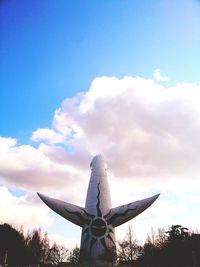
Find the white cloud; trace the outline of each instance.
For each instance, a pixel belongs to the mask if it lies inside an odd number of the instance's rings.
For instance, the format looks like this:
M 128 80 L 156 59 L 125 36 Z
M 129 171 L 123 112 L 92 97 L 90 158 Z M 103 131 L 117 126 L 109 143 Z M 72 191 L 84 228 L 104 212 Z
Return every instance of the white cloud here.
M 47 128 L 40 128 L 38 129 L 32 133 L 31 141 L 32 140 L 36 142 L 44 140 L 50 144 L 64 143 L 65 141 L 65 137 L 60 133 L 54 131 L 54 130 Z
M 138 77 L 125 77 L 121 80 L 114 77 L 104 77 L 94 79 L 89 90 L 70 99 L 66 99 L 55 113 L 52 129 L 39 129 L 33 132 L 32 138 L 36 141 L 46 138 L 46 144 L 41 143 L 37 149 L 29 145 L 17 145 L 15 139 L 8 138 L 1 138 L 0 147 L 2 152 L 0 156 L 0 174 L 7 183 L 25 188 L 31 188 L 57 191 L 61 188 L 68 188 L 73 192 L 73 180 L 80 185 L 86 183 L 89 172 L 89 163 L 93 154 L 102 153 L 108 159 L 109 167 L 115 181 L 123 179 L 127 183 L 136 181 L 143 185 L 153 186 L 167 180 L 170 184 L 172 178 L 177 185 L 181 179 L 187 190 L 188 177 L 190 177 L 190 189 L 195 182 L 195 188 L 199 182 L 199 174 L 200 168 L 198 163 L 200 142 L 199 137 L 200 125 L 199 121 L 200 109 L 199 100 L 200 90 L 200 84 L 177 84 L 170 88 L 166 88 L 153 81 Z M 70 153 L 60 146 L 51 145 L 65 140 L 65 146 Z
M 9 223 L 16 227 L 24 226 L 25 230 L 30 229 L 36 228 L 41 226 L 48 227 L 52 224 L 52 220 L 48 214 L 48 209 L 43 207 L 43 206 L 35 203 L 29 199 L 27 195 L 25 196 L 17 197 L 11 194 L 6 187 L 2 186 L 0 186 L 0 222 L 3 223 Z
M 17 140 L 15 138 L 11 138 L 7 137 L 8 138 L 2 137 L 0 135 L 0 143 L 1 149 L 6 150 L 16 145 L 17 144 Z
M 107 157 L 116 176 L 131 177 L 138 177 L 153 181 L 152 178 L 177 176 L 186 177 L 190 175 L 197 178 L 199 169 L 197 158 L 198 151 L 195 148 L 200 145 L 198 135 L 200 128 L 198 117 L 200 110 L 196 103 L 199 92 L 199 84 L 180 84 L 171 88 L 166 88 L 157 84 L 151 80 L 139 78 L 126 77 L 122 79 L 104 77 L 95 79 L 91 86 L 90 90 L 80 98 L 78 103 L 74 104 L 74 98 L 70 104 L 70 99 L 64 101 L 54 120 L 54 126 L 59 118 L 66 127 L 70 127 L 74 132 L 73 138 L 67 142 L 78 155 L 77 150 L 81 153 L 89 152 L 89 154 L 102 153 Z M 187 97 L 192 91 L 192 96 Z
M 3 142 L 0 142 L 0 171 L 1 183 L 8 187 L 12 188 L 13 190 L 17 189 L 15 188 L 38 192 L 36 191 L 57 195 L 60 191 L 60 195 L 64 194 L 65 190 L 69 192 L 65 197 L 65 201 L 80 202 L 84 196 L 78 193 L 78 197 L 73 193 L 77 190 L 74 186 L 74 181 L 76 181 L 76 186 L 80 186 L 84 183 L 85 179 L 88 175 L 87 169 L 86 173 L 81 169 L 81 165 L 76 167 L 73 157 L 69 161 L 66 153 L 63 149 L 51 147 L 42 143 L 37 149 L 29 145 L 17 145 L 16 142 L 11 142 L 10 137 L 8 140 L 4 137 Z M 88 161 L 86 165 L 89 165 Z
M 160 69 L 155 69 L 154 72 L 154 79 L 157 81 L 168 82 L 169 80 L 169 78 L 165 76 L 162 76 L 160 73 Z
M 200 167 L 199 163 L 200 153 L 200 141 L 199 137 L 200 129 L 200 83 L 186 84 L 181 83 L 167 88 L 153 81 L 138 77 L 125 77 L 121 79 L 113 77 L 95 78 L 87 92 L 79 94 L 71 99 L 64 100 L 61 106 L 55 113 L 51 129 L 38 129 L 33 133 L 32 138 L 39 142 L 43 139 L 46 143 L 39 143 L 37 148 L 27 145 L 18 145 L 15 139 L 9 138 L 0 138 L 0 175 L 5 186 L 39 191 L 83 206 L 90 173 L 89 164 L 93 154 L 102 153 L 108 161 L 108 172 L 110 183 L 112 184 L 111 193 L 114 205 L 118 205 L 152 195 L 159 192 L 166 194 L 169 200 L 157 199 L 159 204 L 152 215 L 155 219 L 149 220 L 149 224 L 155 224 L 156 219 L 162 227 L 164 219 L 170 223 L 181 218 L 183 224 L 188 222 L 187 218 L 191 212 L 190 205 L 194 205 L 191 200 L 187 200 L 188 205 L 183 207 L 180 202 L 184 198 L 182 194 L 179 202 L 170 202 L 171 193 L 179 194 L 200 193 Z M 62 146 L 57 144 L 63 140 L 65 142 Z M 160 213 L 163 220 L 158 220 Z M 184 218 L 181 214 L 188 214 Z M 193 218 L 196 212 L 192 211 Z M 153 207 L 148 210 L 153 212 Z

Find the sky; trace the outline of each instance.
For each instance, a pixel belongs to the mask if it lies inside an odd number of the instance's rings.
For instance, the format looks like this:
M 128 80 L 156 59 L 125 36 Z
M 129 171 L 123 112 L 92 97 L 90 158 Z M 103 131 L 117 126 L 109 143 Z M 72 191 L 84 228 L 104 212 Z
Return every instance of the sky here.
M 22 225 L 26 230 L 40 227 L 47 232 L 50 238 L 71 248 L 79 243 L 81 231 L 78 227 L 58 216 L 42 203 L 36 194 L 38 192 L 81 206 L 85 206 L 85 198 L 90 175 L 90 161 L 95 154 L 103 154 L 108 164 L 108 173 L 113 207 L 161 193 L 160 197 L 150 208 L 127 224 L 117 228 L 117 240 L 124 238 L 128 224 L 132 225 L 138 240 L 142 243 L 152 228 L 162 227 L 166 229 L 173 224 L 179 224 L 192 229 L 199 229 L 200 199 L 200 78 L 199 73 L 200 63 L 200 2 L 196 0 L 146 0 L 73 1 L 5 0 L 0 2 L 0 112 L 1 116 L 0 133 L 0 223 L 7 222 L 18 228 Z

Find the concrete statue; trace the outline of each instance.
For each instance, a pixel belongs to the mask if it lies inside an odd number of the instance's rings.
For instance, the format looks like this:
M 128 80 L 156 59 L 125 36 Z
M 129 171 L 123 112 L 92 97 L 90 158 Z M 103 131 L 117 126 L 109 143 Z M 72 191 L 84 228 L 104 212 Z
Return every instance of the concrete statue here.
M 79 226 L 82 227 L 81 246 L 81 261 L 83 266 L 96 267 L 107 267 L 112 266 L 116 255 L 115 232 L 115 227 L 116 227 L 130 220 L 135 217 L 146 209 L 158 198 L 159 194 L 152 196 L 152 197 L 137 201 L 124 205 L 118 207 L 112 208 L 111 203 L 110 192 L 107 177 L 107 167 L 106 163 L 101 155 L 96 155 L 91 162 L 91 175 L 89 183 L 85 206 L 85 208 L 48 197 L 38 193 L 39 196 L 44 202 L 48 206 L 57 213 L 66 219 Z

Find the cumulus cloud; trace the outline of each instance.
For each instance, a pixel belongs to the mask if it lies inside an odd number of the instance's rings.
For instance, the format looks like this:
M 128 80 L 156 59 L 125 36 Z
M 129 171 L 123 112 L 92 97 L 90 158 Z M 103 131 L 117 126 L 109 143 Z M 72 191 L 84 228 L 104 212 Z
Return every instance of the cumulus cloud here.
M 32 187 L 36 189 L 40 187 L 46 190 L 50 188 L 56 189 L 63 188 L 64 185 L 72 187 L 73 182 L 84 184 L 87 180 L 89 162 L 92 156 L 97 153 L 102 153 L 108 160 L 111 176 L 116 180 L 135 181 L 146 184 L 153 184 L 172 179 L 177 181 L 182 180 L 187 182 L 188 177 L 193 181 L 198 182 L 200 168 L 198 163 L 200 141 L 199 137 L 200 125 L 198 118 L 200 114 L 199 102 L 200 90 L 200 84 L 178 84 L 167 88 L 153 81 L 139 77 L 125 77 L 121 79 L 114 77 L 95 78 L 87 92 L 79 94 L 72 98 L 64 100 L 61 106 L 55 113 L 51 129 L 38 129 L 33 132 L 32 139 L 39 142 L 38 148 L 27 145 L 17 145 L 16 140 L 9 138 L 0 139 L 1 154 L 0 159 L 0 173 L 6 182 L 25 188 Z M 64 146 L 57 143 L 64 142 Z
M 47 128 L 43 128 L 43 129 L 40 128 L 38 129 L 32 133 L 32 135 L 31 140 L 35 141 L 35 142 L 43 140 L 51 144 L 63 143 L 65 142 L 65 138 L 62 134 L 55 131 L 51 129 Z
M 81 153 L 89 152 L 89 154 L 102 153 L 108 158 L 112 170 L 117 177 L 143 178 L 152 182 L 153 177 L 163 179 L 167 177 L 186 177 L 197 178 L 199 169 L 197 148 L 200 144 L 198 136 L 200 128 L 198 118 L 200 111 L 197 101 L 199 94 L 199 84 L 179 84 L 170 88 L 166 88 L 156 83 L 152 80 L 148 80 L 138 77 L 125 77 L 121 80 L 113 77 L 103 77 L 94 79 L 88 92 L 79 97 L 76 102 L 74 98 L 65 100 L 60 109 L 56 111 L 54 120 L 55 130 L 58 121 L 73 131 L 73 138 L 68 139 L 67 145 L 72 148 L 76 154 Z
M 6 150 L 7 149 L 8 149 L 16 145 L 17 144 L 17 140 L 15 138 L 7 137 L 1 137 L 0 135 L 0 142 L 1 148 Z
M 169 78 L 166 76 L 162 76 L 160 73 L 160 69 L 155 69 L 154 72 L 154 78 L 156 81 L 167 82 L 169 81 Z
M 62 148 L 55 148 L 41 143 L 37 149 L 29 145 L 17 145 L 16 139 L 8 138 L 0 138 L 0 148 L 1 152 L 0 157 L 0 175 L 2 183 L 7 186 L 14 189 L 18 188 L 33 191 L 54 192 L 54 194 L 60 191 L 60 188 L 69 190 L 67 197 L 68 199 L 76 201 L 81 199 L 75 197 L 73 185 L 75 180 L 79 187 L 84 181 L 83 176 L 85 172 L 78 167 L 73 166 L 73 157 L 69 162 L 65 160 L 66 152 L 64 152 Z M 62 159 L 59 163 L 59 160 L 62 156 Z M 54 152 L 57 156 L 53 155 Z
M 48 209 L 43 207 L 42 206 L 42 205 L 37 204 L 30 200 L 27 195 L 19 197 L 17 197 L 11 194 L 6 187 L 2 186 L 0 186 L 0 223 L 9 223 L 14 226 L 20 228 L 18 227 L 23 226 L 26 230 L 36 228 L 41 226 L 48 227 L 51 225 L 52 221 L 51 217 L 48 214 Z
M 199 193 L 200 183 L 200 167 L 199 163 L 200 153 L 200 140 L 199 136 L 200 130 L 200 83 L 180 83 L 167 88 L 153 80 L 136 77 L 125 77 L 121 79 L 114 77 L 98 77 L 92 82 L 88 91 L 64 100 L 60 108 L 55 111 L 51 128 L 37 129 L 32 133 L 32 140 L 39 143 L 37 148 L 30 145 L 18 145 L 15 139 L 9 138 L 0 138 L 0 173 L 4 185 L 39 191 L 83 206 L 90 173 L 89 164 L 93 154 L 102 153 L 108 161 L 108 170 L 109 180 L 112 186 L 111 192 L 114 205 L 118 205 L 148 196 L 158 192 L 167 193 L 169 198 L 172 193 L 181 192 L 185 194 L 192 192 Z M 157 214 L 165 209 L 171 215 L 172 210 L 166 199 L 161 201 Z M 176 212 L 172 216 L 174 220 L 178 210 L 185 213 L 190 212 L 188 207 L 184 208 L 175 201 Z M 162 78 L 159 71 L 157 71 L 157 78 Z

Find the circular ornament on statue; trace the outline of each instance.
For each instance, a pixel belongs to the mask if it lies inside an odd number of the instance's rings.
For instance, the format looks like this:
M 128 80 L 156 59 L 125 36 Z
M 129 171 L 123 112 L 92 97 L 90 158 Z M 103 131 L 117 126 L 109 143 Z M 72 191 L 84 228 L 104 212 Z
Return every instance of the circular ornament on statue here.
M 105 235 L 107 231 L 107 225 L 105 221 L 103 219 L 99 218 L 95 218 L 91 223 L 90 228 L 90 230 L 93 236 L 97 237 L 101 237 Z

